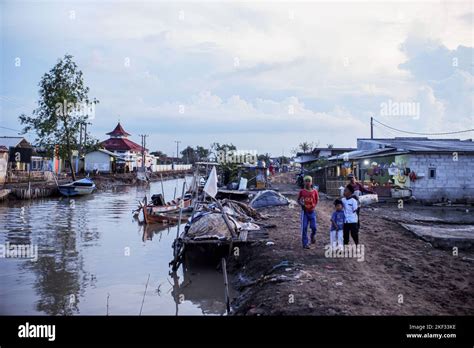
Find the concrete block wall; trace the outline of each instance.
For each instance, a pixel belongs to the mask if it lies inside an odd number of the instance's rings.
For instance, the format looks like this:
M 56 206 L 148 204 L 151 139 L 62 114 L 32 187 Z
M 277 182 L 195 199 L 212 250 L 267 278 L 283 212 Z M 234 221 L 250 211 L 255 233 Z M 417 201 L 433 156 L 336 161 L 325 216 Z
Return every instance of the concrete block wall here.
M 434 201 L 440 201 L 443 199 L 449 199 L 453 201 L 466 199 L 472 201 L 474 200 L 474 154 L 466 154 L 458 153 L 457 162 L 452 154 L 409 154 L 408 167 L 418 175 L 424 174 L 424 177 L 410 183 L 410 187 L 413 192 L 413 196 L 419 200 Z M 436 177 L 433 179 L 429 179 L 429 168 L 436 168 Z

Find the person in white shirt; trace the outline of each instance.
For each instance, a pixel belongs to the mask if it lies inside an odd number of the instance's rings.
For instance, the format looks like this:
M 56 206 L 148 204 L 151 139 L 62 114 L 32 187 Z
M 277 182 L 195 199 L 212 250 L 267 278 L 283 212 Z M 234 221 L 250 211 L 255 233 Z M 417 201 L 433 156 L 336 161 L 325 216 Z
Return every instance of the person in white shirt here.
M 351 236 L 355 244 L 357 245 L 359 241 L 358 236 L 358 219 L 357 210 L 359 206 L 358 200 L 353 196 L 354 190 L 351 186 L 347 186 L 344 191 L 344 196 L 341 200 L 344 208 L 344 212 L 345 218 L 343 229 L 343 241 L 344 245 L 349 244 L 349 235 Z

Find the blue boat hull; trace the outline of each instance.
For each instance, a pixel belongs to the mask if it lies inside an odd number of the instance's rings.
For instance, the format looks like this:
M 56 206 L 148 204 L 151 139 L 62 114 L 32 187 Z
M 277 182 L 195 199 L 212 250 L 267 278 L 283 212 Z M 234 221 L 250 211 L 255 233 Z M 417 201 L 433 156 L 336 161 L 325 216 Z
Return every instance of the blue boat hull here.
M 58 189 L 61 194 L 67 197 L 86 195 L 90 194 L 94 191 L 96 187 L 92 180 L 85 178 L 87 179 L 82 179 L 69 184 L 62 185 L 58 186 Z

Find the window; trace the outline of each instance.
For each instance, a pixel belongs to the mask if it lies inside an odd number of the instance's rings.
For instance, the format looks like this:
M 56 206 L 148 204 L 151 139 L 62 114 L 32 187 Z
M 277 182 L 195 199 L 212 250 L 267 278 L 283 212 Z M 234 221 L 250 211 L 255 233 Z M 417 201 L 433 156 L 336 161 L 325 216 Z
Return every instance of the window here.
M 436 168 L 429 168 L 429 179 L 435 179 L 436 177 Z

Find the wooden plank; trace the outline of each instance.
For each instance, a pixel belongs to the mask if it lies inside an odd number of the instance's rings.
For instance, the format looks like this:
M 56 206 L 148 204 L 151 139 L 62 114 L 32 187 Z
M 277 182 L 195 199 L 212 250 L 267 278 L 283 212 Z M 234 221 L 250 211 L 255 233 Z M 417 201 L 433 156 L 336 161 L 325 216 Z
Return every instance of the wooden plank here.
M 242 241 L 246 241 L 247 240 L 248 232 L 249 231 L 243 230 L 245 231 L 241 231 L 239 235 L 239 239 Z

